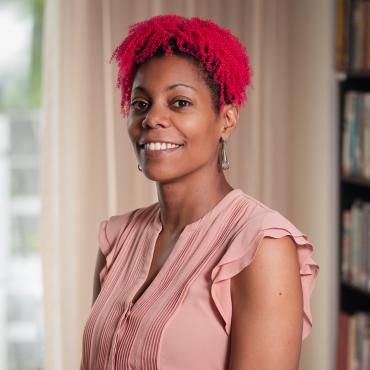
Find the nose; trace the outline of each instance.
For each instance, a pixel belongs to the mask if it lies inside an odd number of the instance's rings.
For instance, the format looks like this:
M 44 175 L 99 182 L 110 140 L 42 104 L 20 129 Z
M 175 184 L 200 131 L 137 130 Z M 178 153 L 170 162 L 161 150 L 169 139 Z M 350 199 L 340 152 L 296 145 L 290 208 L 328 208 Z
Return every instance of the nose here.
M 154 128 L 158 126 L 165 127 L 169 126 L 169 118 L 167 113 L 166 115 L 165 109 L 161 107 L 157 106 L 153 104 L 148 110 L 146 115 L 142 122 L 142 127 L 144 128 L 149 127 Z

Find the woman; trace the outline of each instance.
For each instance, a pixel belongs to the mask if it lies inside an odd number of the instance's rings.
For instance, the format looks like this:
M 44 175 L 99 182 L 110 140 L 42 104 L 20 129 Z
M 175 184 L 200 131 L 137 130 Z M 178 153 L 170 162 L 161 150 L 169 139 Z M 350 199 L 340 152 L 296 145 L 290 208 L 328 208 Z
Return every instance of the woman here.
M 302 340 L 311 332 L 312 324 L 309 301 L 320 268 L 312 258 L 312 245 L 307 237 L 282 215 L 227 182 L 223 171 L 229 167 L 225 144 L 235 130 L 251 73 L 246 50 L 234 35 L 210 21 L 169 15 L 154 17 L 130 27 L 129 35 L 117 48 L 113 55 L 119 65 L 118 84 L 122 93 L 122 114 L 127 117 L 128 133 L 137 157 L 139 170 L 157 185 L 158 202 L 102 221 L 99 232 L 99 250 L 96 267 L 92 310 L 84 328 L 82 351 L 82 369 L 87 370 L 115 369 L 120 370 L 162 369 L 167 370 L 297 370 Z

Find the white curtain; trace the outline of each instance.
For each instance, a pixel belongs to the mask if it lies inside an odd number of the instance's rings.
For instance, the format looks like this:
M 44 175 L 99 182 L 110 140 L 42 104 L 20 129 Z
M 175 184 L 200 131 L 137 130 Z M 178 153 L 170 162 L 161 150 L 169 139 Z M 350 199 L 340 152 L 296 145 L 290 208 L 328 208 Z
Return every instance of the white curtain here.
M 46 4 L 44 52 L 44 90 L 42 191 L 43 209 L 41 222 L 45 296 L 45 370 L 78 369 L 81 357 L 82 330 L 91 305 L 93 272 L 97 249 L 98 222 L 106 217 L 146 205 L 157 200 L 154 183 L 145 178 L 138 170 L 135 156 L 126 132 L 126 124 L 119 112 L 119 93 L 115 87 L 115 67 L 108 62 L 114 48 L 127 33 L 128 25 L 156 14 L 174 13 L 211 19 L 231 29 L 245 44 L 249 52 L 254 72 L 253 83 L 235 135 L 231 139 L 228 146 L 231 168 L 227 174 L 230 183 L 289 216 L 291 205 L 289 195 L 290 141 L 288 87 L 289 80 L 288 1 L 248 0 L 200 0 L 194 1 L 166 0 L 48 0 Z

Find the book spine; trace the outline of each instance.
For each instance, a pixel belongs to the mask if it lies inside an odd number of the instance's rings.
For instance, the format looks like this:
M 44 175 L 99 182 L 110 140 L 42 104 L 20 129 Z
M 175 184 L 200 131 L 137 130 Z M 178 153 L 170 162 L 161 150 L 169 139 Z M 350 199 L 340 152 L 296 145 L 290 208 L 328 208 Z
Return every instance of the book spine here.
M 343 219 L 342 240 L 342 262 L 341 271 L 342 279 L 346 281 L 349 281 L 349 260 L 350 242 L 349 231 L 350 225 L 351 219 L 350 221 L 351 214 L 350 210 L 346 210 L 344 211 L 343 212 Z
M 369 11 L 370 7 L 369 5 L 369 1 L 365 1 L 362 5 L 363 25 L 363 46 L 362 44 L 363 54 L 362 64 L 364 70 L 368 70 L 369 68 L 369 61 L 368 56 L 369 50 Z
M 366 314 L 363 312 L 358 312 L 356 315 L 356 357 L 358 364 L 358 369 L 361 370 L 362 365 L 363 353 L 362 348 L 363 350 L 362 344 L 364 336 L 364 328 L 365 324 L 364 323 L 364 319 L 366 319 Z
M 365 174 L 365 128 L 366 128 L 364 119 L 365 119 L 364 99 L 364 95 L 365 94 L 361 93 L 358 98 L 358 110 L 359 132 L 358 136 L 359 154 L 359 172 L 364 178 Z
M 365 281 L 364 288 L 370 291 L 370 241 L 369 237 L 370 237 L 369 231 L 370 227 L 369 228 L 370 218 L 370 204 L 366 203 L 364 206 L 364 243 L 365 252 L 364 261 Z
M 350 39 L 351 45 L 351 70 L 359 70 L 361 67 L 360 63 L 361 59 L 360 60 L 361 40 L 361 11 L 360 2 L 357 0 L 353 0 L 351 5 L 351 41 Z
M 351 237 L 351 257 L 350 266 L 351 274 L 350 279 L 353 284 L 357 286 L 361 286 L 360 272 L 361 258 L 361 208 L 362 202 L 360 199 L 356 199 L 353 204 L 352 208 L 353 216 L 352 214 Z
M 345 60 L 345 0 L 338 0 L 336 8 L 336 68 L 338 71 L 342 71 L 346 69 Z
M 337 363 L 337 369 L 340 370 L 346 370 L 348 346 L 348 323 L 349 315 L 345 312 L 340 312 L 339 319 L 339 327 L 338 340 Z
M 367 285 L 369 293 L 370 291 L 370 203 L 367 209 L 368 209 L 367 216 L 368 214 L 368 219 L 366 231 L 367 239 L 367 273 L 368 271 L 367 278 Z
M 356 361 L 355 356 L 355 318 L 352 314 L 349 318 L 348 327 L 348 351 L 347 364 L 346 368 L 349 370 L 349 369 L 354 370 Z
M 368 9 L 367 13 L 368 13 L 369 24 L 368 31 L 366 35 L 367 41 L 366 40 L 367 46 L 367 51 L 368 49 L 367 56 L 367 60 L 368 62 L 367 67 L 367 71 L 370 71 L 370 45 L 369 47 L 370 39 L 370 4 L 368 4 Z
M 355 166 L 356 148 L 356 127 L 355 108 L 356 94 L 355 92 L 351 92 L 351 101 L 349 119 L 349 161 L 350 173 L 351 175 L 355 175 L 356 170 Z
M 356 274 L 355 267 L 355 260 L 356 262 L 355 253 L 355 229 L 356 211 L 356 207 L 352 204 L 351 211 L 351 216 L 350 237 L 350 243 L 349 264 L 349 280 L 352 282 L 356 281 L 355 280 L 355 272 Z
M 366 276 L 366 267 L 365 263 L 366 259 L 365 260 L 366 255 L 365 236 L 364 231 L 365 229 L 364 204 L 362 204 L 359 209 L 359 228 L 358 233 L 359 231 L 359 283 L 361 287 L 365 288 L 366 286 L 367 281 Z
M 356 175 L 360 175 L 361 151 L 360 140 L 360 133 L 361 111 L 361 94 L 356 92 L 355 96 L 354 109 L 355 109 L 354 114 L 354 142 L 353 146 L 354 150 L 354 162 L 353 160 L 354 167 L 354 171 L 353 173 L 356 177 Z
M 364 347 L 365 345 L 365 353 L 363 362 L 364 366 L 363 365 L 364 369 L 369 369 L 370 367 L 370 314 L 368 313 L 366 321 L 365 336 Z
M 351 1 L 353 0 L 345 0 L 344 3 L 345 20 L 344 23 L 345 28 L 344 33 L 344 51 L 343 64 L 345 69 L 347 70 L 350 68 L 351 64 L 351 56 L 350 58 L 351 50 L 351 37 L 352 39 L 351 32 L 352 26 L 351 17 L 352 19 L 351 12 Z
M 370 93 L 365 93 L 364 96 L 364 105 L 363 120 L 365 128 L 364 131 L 364 174 L 366 178 L 370 179 Z
M 352 112 L 353 92 L 348 92 L 344 98 L 343 130 L 342 143 L 342 171 L 344 175 L 349 176 L 351 173 L 350 148 L 351 142 L 351 125 L 353 113 Z

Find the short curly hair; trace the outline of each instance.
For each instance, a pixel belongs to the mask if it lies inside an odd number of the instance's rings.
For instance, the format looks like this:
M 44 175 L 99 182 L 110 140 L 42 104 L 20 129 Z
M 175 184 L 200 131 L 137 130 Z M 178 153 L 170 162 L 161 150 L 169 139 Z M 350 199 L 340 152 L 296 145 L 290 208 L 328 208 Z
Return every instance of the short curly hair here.
M 196 17 L 188 18 L 177 15 L 159 15 L 129 26 L 129 34 L 115 49 L 110 60 L 115 59 L 118 65 L 117 87 L 121 89 L 121 111 L 124 117 L 128 115 L 130 108 L 131 93 L 133 80 L 140 65 L 153 56 L 167 55 L 174 54 L 188 56 L 196 60 L 206 74 L 205 81 L 216 94 L 216 107 L 220 110 L 226 103 L 241 106 L 245 103 L 247 97 L 245 90 L 250 83 L 252 73 L 248 55 L 244 45 L 227 28 L 222 28 L 210 20 L 204 20 Z

